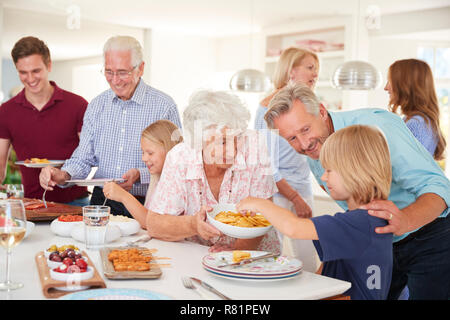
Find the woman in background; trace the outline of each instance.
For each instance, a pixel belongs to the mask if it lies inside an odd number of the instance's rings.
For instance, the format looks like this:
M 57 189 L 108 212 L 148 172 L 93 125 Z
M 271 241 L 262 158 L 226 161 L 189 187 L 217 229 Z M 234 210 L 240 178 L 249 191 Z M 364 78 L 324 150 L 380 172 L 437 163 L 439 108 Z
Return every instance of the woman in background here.
M 283 51 L 276 66 L 273 79 L 275 90 L 261 102 L 255 117 L 255 130 L 266 130 L 267 145 L 270 151 L 274 176 L 279 192 L 274 195 L 273 202 L 278 205 L 285 208 L 303 218 L 310 218 L 312 214 L 312 205 L 313 199 L 309 166 L 307 162 L 307 157 L 296 152 L 285 139 L 274 133 L 269 132 L 264 117 L 269 103 L 274 95 L 291 81 L 303 83 L 313 90 L 317 80 L 319 67 L 319 61 L 316 54 L 308 50 L 292 47 Z M 279 239 L 283 244 L 283 254 L 294 256 L 303 261 L 305 270 L 313 272 L 317 269 L 317 261 L 314 248 L 310 241 L 300 240 L 292 240 L 278 232 Z
M 443 160 L 446 142 L 441 130 L 439 121 L 440 113 L 432 72 L 430 68 L 426 62 L 415 59 L 396 60 L 389 68 L 388 73 L 388 79 L 385 89 L 389 94 L 390 98 L 389 103 L 390 111 L 395 113 L 399 112 L 404 116 L 404 120 L 407 126 L 416 138 L 428 151 L 433 156 L 435 160 Z

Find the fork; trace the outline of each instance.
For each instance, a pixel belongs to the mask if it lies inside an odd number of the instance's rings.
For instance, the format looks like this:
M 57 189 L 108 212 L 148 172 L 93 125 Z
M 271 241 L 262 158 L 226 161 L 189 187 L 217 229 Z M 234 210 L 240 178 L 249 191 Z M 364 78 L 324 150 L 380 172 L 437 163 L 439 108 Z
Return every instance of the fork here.
M 47 185 L 45 190 L 44 191 L 43 195 L 42 200 L 46 209 L 47 207 L 48 209 L 47 204 L 45 199 L 45 195 L 47 191 L 48 186 L 48 182 L 47 181 Z
M 105 196 L 105 199 L 102 206 L 106 206 L 105 205 L 108 199 L 105 195 L 104 198 Z M 118 180 L 114 179 L 110 182 L 115 182 Z
M 206 295 L 200 290 L 195 286 L 191 279 L 191 278 L 184 276 L 182 278 L 182 282 L 185 288 L 192 289 L 196 291 L 202 298 L 207 300 L 211 300 L 211 298 Z

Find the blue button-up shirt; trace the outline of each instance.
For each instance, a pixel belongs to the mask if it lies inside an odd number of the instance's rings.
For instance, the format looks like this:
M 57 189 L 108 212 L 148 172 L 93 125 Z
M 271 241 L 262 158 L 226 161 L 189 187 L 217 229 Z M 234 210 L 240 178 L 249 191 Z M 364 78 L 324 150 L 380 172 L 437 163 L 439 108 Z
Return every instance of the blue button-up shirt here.
M 98 167 L 94 178 L 119 178 L 131 168 L 137 168 L 140 172 L 140 182 L 134 184 L 131 193 L 137 196 L 145 196 L 150 178 L 150 174 L 142 159 L 142 152 L 140 148 L 140 139 L 142 131 L 149 125 L 157 120 L 164 119 L 170 120 L 181 129 L 181 123 L 177 107 L 173 99 L 163 92 L 149 86 L 141 78 L 132 97 L 128 100 L 120 100 L 110 88 L 92 100 L 85 112 L 79 145 L 70 158 L 66 162 L 62 168 L 70 174 L 73 179 L 83 179 L 87 177 L 93 167 Z
M 361 109 L 343 112 L 329 112 L 334 126 L 335 131 L 354 124 L 369 125 L 375 126 L 382 130 L 387 140 L 390 152 L 392 167 L 392 181 L 389 199 L 396 204 L 400 210 L 415 202 L 418 197 L 426 193 L 433 193 L 438 195 L 447 203 L 447 209 L 439 215 L 444 218 L 448 215 L 450 204 L 450 183 L 448 179 L 427 150 L 416 139 L 399 116 L 391 112 L 381 109 Z M 308 162 L 313 173 L 318 183 L 324 187 L 329 192 L 324 182 L 319 178 L 323 175 L 324 170 L 319 161 L 308 158 Z M 409 233 L 398 236 L 394 236 L 394 242 L 398 241 L 406 237 Z M 338 203 L 343 209 L 348 210 L 346 202 L 338 201 Z

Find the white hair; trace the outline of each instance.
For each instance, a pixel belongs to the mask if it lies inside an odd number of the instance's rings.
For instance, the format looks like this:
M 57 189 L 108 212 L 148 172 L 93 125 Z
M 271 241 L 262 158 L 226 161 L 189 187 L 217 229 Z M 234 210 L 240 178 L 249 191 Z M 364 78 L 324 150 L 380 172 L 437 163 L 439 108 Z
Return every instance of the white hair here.
M 195 147 L 194 142 L 199 142 L 203 141 L 206 128 L 215 127 L 219 130 L 225 126 L 229 129 L 235 131 L 242 132 L 247 129 L 250 118 L 250 112 L 242 101 L 235 95 L 222 91 L 215 91 L 204 90 L 194 93 L 191 97 L 189 103 L 183 113 L 183 128 L 186 140 L 190 142 L 191 146 Z
M 103 57 L 105 57 L 107 51 L 131 51 L 131 56 L 132 60 L 131 61 L 133 66 L 139 66 L 143 60 L 142 48 L 140 44 L 134 37 L 128 36 L 114 36 L 109 38 L 105 44 L 103 50 Z

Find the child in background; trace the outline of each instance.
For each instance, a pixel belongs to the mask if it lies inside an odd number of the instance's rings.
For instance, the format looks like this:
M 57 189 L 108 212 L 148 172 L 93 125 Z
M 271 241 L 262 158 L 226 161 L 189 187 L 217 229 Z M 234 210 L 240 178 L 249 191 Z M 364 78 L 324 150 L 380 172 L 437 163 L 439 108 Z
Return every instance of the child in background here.
M 374 199 L 387 200 L 390 190 L 392 172 L 388 146 L 382 131 L 369 126 L 353 125 L 337 131 L 326 140 L 320 152 L 320 160 L 325 170 L 321 178 L 326 185 L 332 198 L 336 200 L 347 201 L 348 211 L 331 215 L 323 215 L 308 219 L 300 218 L 291 212 L 264 199 L 250 198 L 244 199 L 236 206 L 240 212 L 249 211 L 262 213 L 274 227 L 291 238 L 312 240 L 319 256 L 323 263 L 318 272 L 326 276 L 351 282 L 351 288 L 344 293 L 355 300 L 370 299 L 386 299 L 390 285 L 392 270 L 392 234 L 376 234 L 375 228 L 387 225 L 386 220 L 371 216 L 367 211 L 358 208 Z
M 147 223 L 147 215 L 148 209 L 153 193 L 156 188 L 161 173 L 164 165 L 166 154 L 177 144 L 183 141 L 181 133 L 177 132 L 178 128 L 175 124 L 167 120 L 158 120 L 150 125 L 142 131 L 141 138 L 142 160 L 146 165 L 151 175 L 150 184 L 146 196 L 144 206 L 132 195 L 117 184 L 113 182 L 105 183 L 103 190 L 106 198 L 117 201 L 122 202 L 127 209 L 132 215 L 141 225 L 145 230 Z

